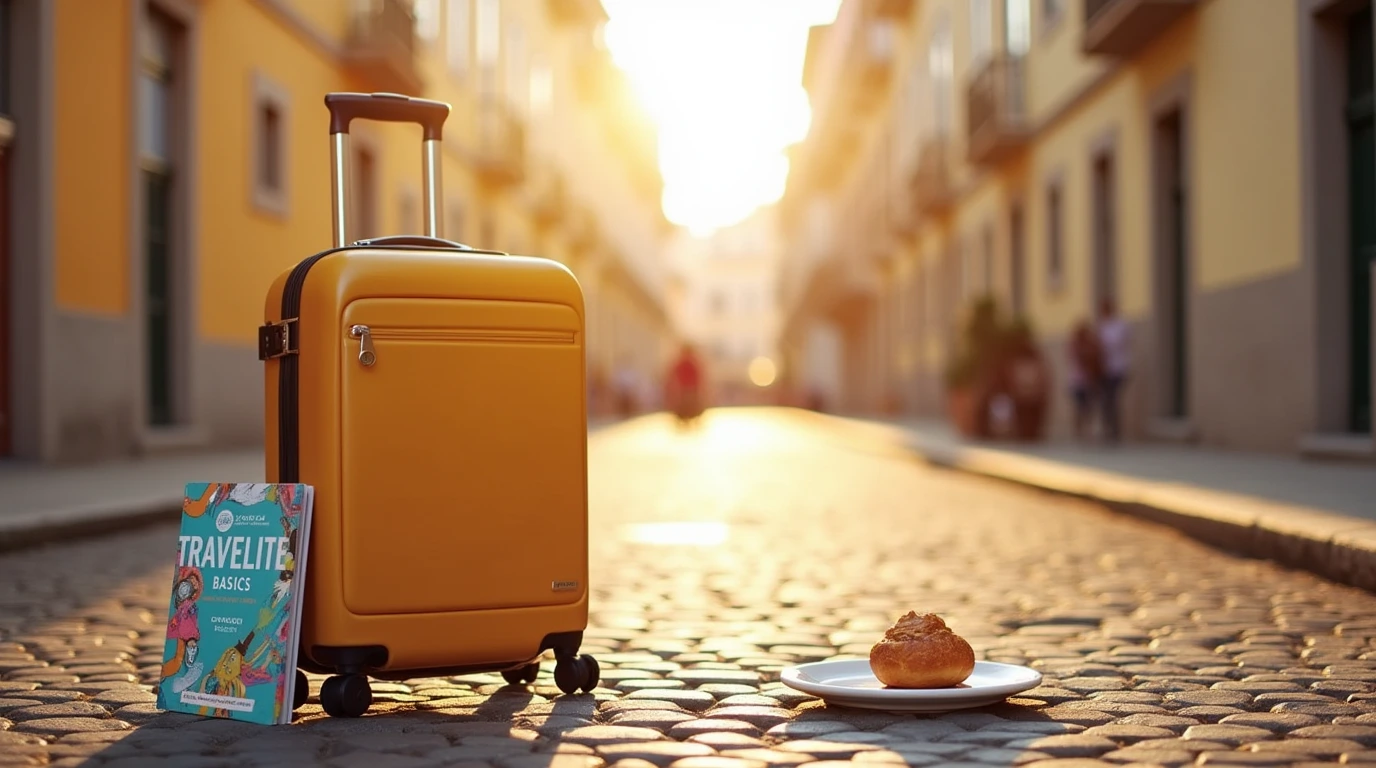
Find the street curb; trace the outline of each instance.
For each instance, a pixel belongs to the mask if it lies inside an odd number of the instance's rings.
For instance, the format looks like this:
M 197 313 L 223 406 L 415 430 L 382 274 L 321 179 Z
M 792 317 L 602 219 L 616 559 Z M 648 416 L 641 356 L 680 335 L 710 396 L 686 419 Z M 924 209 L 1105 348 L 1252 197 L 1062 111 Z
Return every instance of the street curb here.
M 132 530 L 160 523 L 176 522 L 184 501 L 180 494 L 164 494 L 137 500 L 103 503 L 85 506 L 0 516 L 0 554 L 52 544 L 65 544 L 78 539 Z M 618 424 L 621 420 L 589 418 L 588 433 L 590 437 Z
M 1376 593 L 1376 523 L 1315 509 L 1278 503 L 1255 497 L 1212 491 L 1191 486 L 1139 480 L 1121 475 L 992 449 L 953 446 L 909 434 L 905 445 L 931 465 L 1099 503 L 1115 511 L 1170 526 L 1202 542 L 1245 556 L 1266 559 Z
M 175 522 L 182 507 L 182 496 L 166 496 L 116 504 L 105 504 L 54 511 L 50 510 L 25 515 L 17 519 L 7 519 L 0 527 L 0 553 L 50 544 L 63 544 L 74 540 L 115 532 L 123 532 L 159 523 Z

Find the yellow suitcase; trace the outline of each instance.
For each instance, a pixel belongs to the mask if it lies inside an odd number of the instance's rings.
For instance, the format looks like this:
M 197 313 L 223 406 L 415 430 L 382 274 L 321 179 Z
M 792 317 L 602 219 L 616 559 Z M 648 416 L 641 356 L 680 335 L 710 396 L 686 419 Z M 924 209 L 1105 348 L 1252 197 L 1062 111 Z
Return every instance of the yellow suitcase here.
M 330 716 L 360 716 L 372 703 L 369 677 L 387 680 L 499 670 L 510 684 L 534 682 L 543 651 L 555 652 L 554 682 L 567 694 L 594 689 L 600 677 L 596 659 L 579 653 L 588 616 L 587 430 L 583 296 L 573 273 L 553 260 L 482 251 L 441 238 L 440 140 L 450 105 L 392 94 L 329 93 L 324 100 L 330 112 L 334 245 L 281 273 L 268 290 L 258 355 L 265 364 L 267 480 L 313 484 L 315 496 L 301 623 L 300 669 L 332 674 L 321 690 L 321 703 Z M 425 234 L 348 241 L 349 127 L 357 119 L 418 123 L 422 128 Z M 298 669 L 297 707 L 306 695 L 305 677 Z

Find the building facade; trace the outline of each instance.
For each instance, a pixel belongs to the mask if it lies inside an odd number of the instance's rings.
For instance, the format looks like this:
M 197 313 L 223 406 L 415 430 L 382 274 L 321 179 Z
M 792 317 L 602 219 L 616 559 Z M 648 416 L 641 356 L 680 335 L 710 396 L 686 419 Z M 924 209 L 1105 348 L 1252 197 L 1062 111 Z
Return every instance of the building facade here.
M 443 139 L 443 236 L 479 247 L 558 259 L 577 274 L 588 302 L 588 366 L 604 366 L 619 357 L 654 362 L 669 334 L 663 303 L 663 245 L 672 229 L 662 215 L 654 133 L 627 101 L 627 89 L 599 40 L 605 13 L 595 0 L 0 0 L 0 172 L 6 176 L 0 206 L 0 344 L 0 453 L 49 462 L 93 460 L 159 451 L 258 445 L 263 431 L 262 376 L 254 345 L 267 287 L 279 272 L 331 244 L 328 122 L 322 96 L 329 91 L 392 91 L 441 99 L 453 105 Z M 363 122 L 353 128 L 351 238 L 422 231 L 419 130 L 410 125 Z
M 844 0 L 834 24 L 813 29 L 805 75 L 815 114 L 810 135 L 796 150 L 783 206 L 785 343 L 788 358 L 804 358 L 820 333 L 838 338 L 842 396 L 849 409 L 940 415 L 944 409 L 941 377 L 961 314 L 973 297 L 987 293 L 1030 321 L 1054 371 L 1051 434 L 1070 432 L 1065 339 L 1107 297 L 1132 325 L 1132 365 L 1124 403 L 1128 435 L 1268 452 L 1337 453 L 1372 458 L 1372 263 L 1376 250 L 1376 161 L 1372 131 L 1373 25 L 1370 0 Z
M 713 405 L 735 405 L 773 403 L 776 397 L 778 375 L 776 279 L 779 255 L 775 207 L 766 205 L 744 220 L 700 238 L 684 233 L 672 250 L 672 288 L 669 305 L 674 327 L 688 330 L 683 340 L 693 344 L 704 364 Z

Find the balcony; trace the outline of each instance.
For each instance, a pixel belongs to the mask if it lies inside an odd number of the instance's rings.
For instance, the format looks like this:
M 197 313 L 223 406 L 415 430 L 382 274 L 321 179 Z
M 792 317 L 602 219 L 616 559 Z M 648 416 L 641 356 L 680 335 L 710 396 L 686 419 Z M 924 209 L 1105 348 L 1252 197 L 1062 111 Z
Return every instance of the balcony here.
M 943 136 L 931 136 L 921 141 L 916 167 L 911 178 L 910 190 L 914 212 L 921 216 L 933 216 L 945 213 L 954 201 L 954 188 L 951 169 L 949 141 Z
M 606 21 L 608 17 L 600 0 L 546 0 L 545 4 L 546 10 L 551 20 L 560 25 L 575 26 L 582 25 L 593 26 Z
M 1128 57 L 1138 53 L 1178 20 L 1198 6 L 1197 0 L 1083 0 L 1084 24 L 1082 47 L 1083 53 L 1122 57 Z
M 601 244 L 601 232 L 595 213 L 580 205 L 573 205 L 568 212 L 566 221 L 567 225 L 566 232 L 569 245 L 573 248 L 580 251 L 590 251 L 595 249 Z
M 573 75 L 575 92 L 582 101 L 589 103 L 596 103 L 607 99 L 613 92 L 614 65 L 607 50 L 591 43 L 575 52 Z
M 976 70 L 967 88 L 967 153 L 969 162 L 980 165 L 997 163 L 1022 150 L 1030 138 L 1030 121 L 1026 104 L 1024 62 L 1023 57 L 1000 53 L 991 57 Z
M 897 43 L 897 32 L 892 21 L 876 19 L 865 21 L 858 30 L 846 63 L 848 75 L 845 87 L 850 93 L 852 108 L 862 111 L 869 110 L 881 102 L 886 95 L 895 62 Z
M 520 183 L 525 177 L 526 152 L 525 127 L 521 119 L 511 107 L 494 98 L 489 97 L 481 101 L 475 113 L 477 124 L 473 162 L 475 172 L 481 180 L 490 185 L 502 186 Z
M 403 0 L 359 0 L 354 3 L 342 56 L 345 66 L 353 76 L 361 81 L 365 90 L 404 93 L 419 93 L 423 88 L 416 64 L 415 49 L 415 21 L 410 9 L 410 3 Z
M 541 227 L 548 227 L 559 223 L 568 213 L 569 196 L 562 174 L 550 161 L 546 161 L 537 167 L 533 166 L 527 176 L 527 186 L 525 192 L 525 200 L 534 223 Z
M 869 0 L 869 14 L 879 18 L 891 19 L 899 21 L 907 21 L 916 3 L 915 0 Z
M 889 232 L 895 239 L 900 241 L 910 239 L 919 232 L 920 217 L 915 202 L 914 196 L 911 191 L 895 184 L 893 191 L 887 196 Z

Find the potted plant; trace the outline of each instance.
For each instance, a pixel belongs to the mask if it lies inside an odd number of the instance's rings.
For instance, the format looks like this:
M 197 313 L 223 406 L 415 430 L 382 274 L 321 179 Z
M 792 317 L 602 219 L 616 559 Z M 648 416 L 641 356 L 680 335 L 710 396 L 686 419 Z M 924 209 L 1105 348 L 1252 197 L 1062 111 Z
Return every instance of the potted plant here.
M 1019 317 L 1010 322 L 1004 330 L 1001 357 L 1003 388 L 1014 404 L 1014 437 L 1020 440 L 1034 441 L 1043 439 L 1050 389 L 1050 370 L 1036 341 L 1030 323 L 1024 318 Z
M 984 296 L 976 299 L 970 306 L 957 343 L 953 347 L 944 374 L 948 416 L 959 433 L 968 437 L 985 437 L 989 436 L 987 412 L 990 388 L 996 373 L 996 360 L 999 343 L 1000 316 L 997 301 L 991 296 Z
M 1040 439 L 1043 433 L 1049 390 L 1049 373 L 1029 322 L 1021 317 L 1005 319 L 995 298 L 985 295 L 971 303 L 962 331 L 944 372 L 948 417 L 958 432 L 966 437 L 989 438 L 994 432 L 990 411 L 995 400 L 1013 405 L 1011 437 L 1026 440 Z

